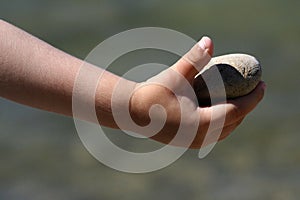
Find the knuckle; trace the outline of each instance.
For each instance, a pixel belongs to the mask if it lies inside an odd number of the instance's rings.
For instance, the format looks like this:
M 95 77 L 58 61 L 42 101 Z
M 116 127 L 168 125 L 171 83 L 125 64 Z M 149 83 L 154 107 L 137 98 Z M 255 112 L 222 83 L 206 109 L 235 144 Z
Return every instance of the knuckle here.
M 227 118 L 230 118 L 228 119 L 233 120 L 241 117 L 243 114 L 242 110 L 238 107 L 238 106 L 234 105 L 230 107 L 230 111 L 228 112 L 229 116 L 227 114 Z
M 236 106 L 233 107 L 233 112 L 235 117 L 238 118 L 243 115 L 244 115 L 244 113 L 242 109 Z

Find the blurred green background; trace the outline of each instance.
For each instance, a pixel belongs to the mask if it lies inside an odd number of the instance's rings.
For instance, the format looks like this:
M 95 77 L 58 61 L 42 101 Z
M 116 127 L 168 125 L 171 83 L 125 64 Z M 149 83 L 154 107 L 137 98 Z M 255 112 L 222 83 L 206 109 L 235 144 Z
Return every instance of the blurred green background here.
M 249 0 L 193 0 L 189 1 L 153 0 L 132 1 L 128 0 L 72 1 L 46 0 L 1 0 L 0 5 L 0 17 L 18 26 L 61 49 L 82 59 L 99 43 L 110 36 L 131 28 L 150 26 L 164 27 L 176 30 L 198 39 L 205 34 L 213 38 L 215 45 L 215 55 L 237 52 L 253 54 L 259 59 L 263 68 L 263 78 L 268 86 L 264 101 L 244 121 L 229 138 L 217 144 L 213 151 L 204 159 L 198 160 L 197 155 L 198 151 L 190 150 L 177 161 L 168 167 L 158 171 L 146 174 L 126 174 L 111 169 L 101 164 L 90 155 L 79 140 L 72 119 L 23 106 L 0 98 L 0 199 L 44 200 L 51 199 L 61 200 L 70 199 L 74 200 L 87 199 L 121 199 L 125 200 L 146 199 L 226 199 L 230 200 L 241 199 L 283 199 L 287 200 L 298 199 L 300 195 L 300 136 L 299 132 L 300 110 L 299 106 L 300 98 L 299 88 L 300 62 L 299 54 L 300 38 L 300 1 L 292 0 Z

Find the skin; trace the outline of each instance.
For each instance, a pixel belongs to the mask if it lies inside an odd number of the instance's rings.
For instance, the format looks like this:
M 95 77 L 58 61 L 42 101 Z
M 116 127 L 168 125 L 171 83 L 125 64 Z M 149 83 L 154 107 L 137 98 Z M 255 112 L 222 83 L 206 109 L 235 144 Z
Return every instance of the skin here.
M 95 104 L 96 113 L 100 124 L 112 128 L 120 128 L 117 124 L 112 113 L 112 98 L 113 92 L 122 95 L 123 92 L 132 93 L 129 104 L 129 112 L 134 122 L 141 126 L 145 126 L 150 123 L 149 110 L 153 105 L 158 104 L 163 106 L 167 115 L 165 123 L 162 129 L 155 135 L 150 138 L 163 143 L 168 143 L 176 134 L 181 121 L 181 116 L 180 105 L 188 109 L 189 116 L 184 122 L 188 128 L 189 124 L 197 125 L 197 133 L 192 143 L 188 148 L 200 148 L 206 135 L 212 135 L 216 132 L 221 132 L 221 136 L 216 139 L 221 140 L 228 136 L 257 105 L 262 100 L 266 86 L 263 82 L 259 83 L 255 90 L 246 96 L 241 97 L 215 106 L 202 108 L 192 99 L 188 96 L 181 96 L 178 99 L 164 84 L 183 91 L 189 87 L 182 79 L 183 76 L 191 85 L 193 83 L 194 77 L 207 63 L 213 53 L 213 42 L 208 37 L 204 37 L 200 46 L 200 43 L 168 69 L 159 74 L 154 79 L 163 84 L 141 83 L 130 81 L 97 67 L 92 65 L 86 66 L 90 74 L 103 75 L 96 89 Z M 83 63 L 83 61 L 57 49 L 20 29 L 0 19 L 0 96 L 7 99 L 26 105 L 44 110 L 69 116 L 72 116 L 72 94 L 76 77 Z M 208 133 L 207 130 L 210 123 L 218 119 L 212 119 L 212 110 L 220 106 L 225 109 L 226 113 L 219 116 L 225 118 L 224 126 L 216 127 Z M 121 108 L 127 105 L 124 99 L 120 98 L 116 102 L 117 107 Z M 121 80 L 124 90 L 113 90 Z M 155 111 L 152 120 L 160 120 L 159 116 L 160 111 Z M 93 122 L 97 122 L 86 116 L 82 116 L 82 119 Z M 180 141 L 173 145 L 185 146 Z M 201 116 L 199 124 L 196 119 L 199 116 Z M 82 101 L 86 100 L 83 94 Z

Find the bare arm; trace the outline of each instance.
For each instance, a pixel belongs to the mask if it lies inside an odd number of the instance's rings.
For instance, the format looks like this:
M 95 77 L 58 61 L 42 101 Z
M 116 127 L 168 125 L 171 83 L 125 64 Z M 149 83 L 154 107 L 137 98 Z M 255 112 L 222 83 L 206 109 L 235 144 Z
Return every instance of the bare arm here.
M 0 22 L 0 96 L 17 102 L 23 104 L 52 112 L 63 114 L 68 116 L 72 116 L 72 93 L 75 79 L 83 61 L 63 52 L 18 28 L 2 20 Z M 91 65 L 89 70 L 99 73 L 104 73 L 101 83 L 101 87 L 97 88 L 103 93 L 98 93 L 97 98 L 102 100 L 97 102 L 96 106 L 103 117 L 101 117 L 102 124 L 112 127 L 116 127 L 110 113 L 110 100 L 114 85 L 119 81 L 120 77 Z M 129 82 L 129 84 L 135 84 Z
M 61 51 L 14 26 L 1 20 L 0 23 L 0 96 L 26 105 L 61 114 L 72 116 L 72 95 L 75 79 L 83 61 Z M 214 134 L 212 133 L 207 133 L 207 129 L 212 119 L 211 114 L 214 107 L 204 108 L 199 107 L 187 97 L 183 96 L 179 98 L 185 102 L 178 102 L 178 99 L 172 93 L 162 86 L 155 84 L 146 85 L 143 83 L 137 83 L 123 79 L 111 73 L 91 65 L 87 68 L 92 72 L 103 74 L 101 81 L 97 87 L 95 102 L 96 112 L 98 119 L 102 125 L 108 126 L 114 128 L 118 128 L 112 113 L 111 101 L 115 86 L 121 79 L 124 84 L 126 91 L 115 91 L 120 93 L 125 92 L 134 92 L 130 102 L 130 113 L 134 121 L 141 125 L 146 125 L 149 121 L 149 110 L 152 105 L 158 104 L 163 106 L 167 114 L 166 123 L 158 134 L 151 138 L 164 143 L 168 143 L 175 135 L 180 124 L 185 123 L 187 128 L 191 124 L 196 125 L 197 133 L 191 147 L 196 148 L 200 147 L 206 134 Z M 261 82 L 254 91 L 247 96 L 222 104 L 226 109 L 224 126 L 220 127 L 216 127 L 216 131 L 220 130 L 222 132 L 219 139 L 223 139 L 237 127 L 248 113 L 255 108 L 255 107 L 263 97 L 265 85 Z M 175 88 L 182 88 L 182 82 L 174 72 L 185 78 L 188 82 L 192 83 L 193 79 L 197 72 L 193 64 L 182 58 L 172 66 L 154 78 Z M 201 43 L 186 54 L 193 54 L 194 61 L 200 63 L 200 67 L 204 67 L 209 60 L 213 50 L 213 46 L 210 39 L 206 38 L 205 43 Z M 180 120 L 181 114 L 180 108 L 183 104 L 186 109 L 188 115 L 184 122 Z M 196 123 L 195 116 L 201 116 L 201 123 Z M 117 103 L 121 106 L 123 105 L 123 99 L 119 99 Z M 153 115 L 159 121 L 159 111 Z M 174 145 L 181 145 L 180 142 Z M 84 102 L 85 96 L 82 96 Z M 94 121 L 87 118 L 86 120 Z

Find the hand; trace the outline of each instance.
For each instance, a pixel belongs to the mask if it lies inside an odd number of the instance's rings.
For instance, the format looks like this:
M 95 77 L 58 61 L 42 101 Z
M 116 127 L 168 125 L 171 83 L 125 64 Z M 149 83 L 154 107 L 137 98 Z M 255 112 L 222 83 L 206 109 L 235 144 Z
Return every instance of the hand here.
M 134 121 L 139 125 L 145 128 L 144 132 L 138 132 L 150 137 L 155 140 L 168 144 L 178 133 L 180 126 L 184 127 L 183 135 L 170 143 L 173 145 L 184 146 L 189 145 L 190 148 L 197 148 L 226 138 L 242 121 L 249 112 L 253 110 L 263 97 L 265 88 L 265 84 L 261 81 L 255 90 L 246 96 L 209 107 L 199 107 L 191 86 L 195 76 L 210 60 L 213 50 L 213 42 L 207 37 L 205 37 L 197 44 L 182 58 L 171 67 L 145 82 L 137 84 L 132 95 L 130 103 L 130 113 Z M 157 126 L 161 126 L 157 134 Z M 152 123 L 157 125 L 148 125 Z M 210 124 L 214 126 L 209 128 Z

